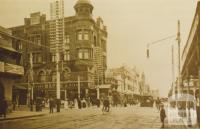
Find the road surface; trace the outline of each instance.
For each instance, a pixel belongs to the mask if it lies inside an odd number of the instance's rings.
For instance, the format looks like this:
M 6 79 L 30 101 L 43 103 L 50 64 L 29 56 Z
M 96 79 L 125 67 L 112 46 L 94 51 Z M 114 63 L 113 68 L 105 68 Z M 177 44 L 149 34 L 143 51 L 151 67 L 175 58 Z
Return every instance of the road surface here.
M 122 107 L 112 108 L 112 111 L 109 113 L 102 114 L 101 109 L 96 108 L 92 108 L 77 110 L 79 109 L 66 110 L 62 112 L 58 113 L 50 114 L 40 117 L 36 117 L 32 118 L 5 121 L 0 122 L 0 129 L 160 129 L 159 112 L 155 108 L 145 107 L 140 107 L 135 106 L 131 107 Z M 178 129 L 178 127 L 169 127 L 168 125 L 167 129 Z M 183 129 L 185 128 L 180 128 Z

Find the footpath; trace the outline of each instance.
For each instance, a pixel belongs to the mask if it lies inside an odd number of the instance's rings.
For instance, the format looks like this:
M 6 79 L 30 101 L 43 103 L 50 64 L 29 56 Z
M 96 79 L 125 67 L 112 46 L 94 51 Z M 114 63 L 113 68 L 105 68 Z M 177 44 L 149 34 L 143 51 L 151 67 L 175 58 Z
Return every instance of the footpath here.
M 43 108 L 42 111 L 40 111 L 36 112 L 34 108 L 34 111 L 30 111 L 30 108 L 26 107 L 22 107 L 21 109 L 21 107 L 15 111 L 11 111 L 13 112 L 7 114 L 6 117 L 7 118 L 0 117 L 0 122 L 3 121 L 13 120 L 20 119 L 35 117 L 43 116 L 51 114 L 49 112 L 49 108 Z M 98 112 L 99 109 L 95 107 L 90 107 L 88 108 L 87 108 L 79 110 L 76 108 L 71 108 L 73 109 L 67 108 L 62 108 L 61 107 L 60 112 L 65 113 L 72 113 L 72 114 L 78 111 L 81 111 L 84 116 L 86 110 L 90 110 L 90 112 Z M 54 115 L 56 112 L 56 108 L 54 108 Z
M 0 117 L 0 121 L 12 120 L 16 119 L 20 119 L 34 117 L 42 116 L 48 114 L 49 112 L 48 108 L 43 108 L 43 110 L 38 112 L 35 111 L 35 109 L 32 111 L 29 110 L 31 109 L 26 106 L 21 106 L 23 107 L 17 107 L 16 110 L 11 112 L 12 113 L 7 113 L 6 118 L 2 117 Z

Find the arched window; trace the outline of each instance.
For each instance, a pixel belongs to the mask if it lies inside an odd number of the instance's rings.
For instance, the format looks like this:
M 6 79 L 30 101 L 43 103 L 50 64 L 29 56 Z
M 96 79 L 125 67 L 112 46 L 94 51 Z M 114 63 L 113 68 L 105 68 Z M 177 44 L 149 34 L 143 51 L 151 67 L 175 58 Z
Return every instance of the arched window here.
M 62 80 L 65 81 L 69 80 L 69 71 L 65 70 L 62 72 Z
M 95 35 L 94 37 L 94 45 L 96 48 L 97 44 L 97 40 Z
M 44 71 L 40 71 L 39 74 L 39 76 L 38 77 L 40 82 L 45 82 L 46 81 L 46 77 Z

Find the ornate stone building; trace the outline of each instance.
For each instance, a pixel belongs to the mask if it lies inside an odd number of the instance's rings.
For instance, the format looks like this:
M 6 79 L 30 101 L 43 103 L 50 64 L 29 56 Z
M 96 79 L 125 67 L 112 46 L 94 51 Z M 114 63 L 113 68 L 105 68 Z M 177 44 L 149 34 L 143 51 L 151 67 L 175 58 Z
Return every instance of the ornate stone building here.
M 93 6 L 89 0 L 78 0 L 74 7 L 76 13 L 75 16 L 64 17 L 64 34 L 63 51 L 59 52 L 59 68 L 61 84 L 61 100 L 66 98 L 71 99 L 77 98 L 78 94 L 78 75 L 80 78 L 80 86 L 81 90 L 80 96 L 83 97 L 96 93 L 96 85 L 99 81 L 102 85 L 105 81 L 105 71 L 107 68 L 107 31 L 102 19 L 100 18 L 94 19 L 92 15 Z M 24 43 L 23 47 L 24 55 L 24 64 L 26 67 L 26 76 L 23 80 L 21 84 L 28 88 L 29 83 L 29 91 L 32 86 L 34 89 L 34 97 L 40 96 L 42 97 L 55 96 L 56 84 L 56 60 L 55 53 L 51 53 L 50 48 L 52 47 L 50 43 L 50 21 L 46 20 L 45 14 L 37 13 L 32 13 L 30 18 L 25 18 L 25 24 L 22 26 L 12 27 L 13 34 L 19 37 L 32 41 L 32 43 Z M 30 58 L 32 54 L 33 64 L 31 67 Z

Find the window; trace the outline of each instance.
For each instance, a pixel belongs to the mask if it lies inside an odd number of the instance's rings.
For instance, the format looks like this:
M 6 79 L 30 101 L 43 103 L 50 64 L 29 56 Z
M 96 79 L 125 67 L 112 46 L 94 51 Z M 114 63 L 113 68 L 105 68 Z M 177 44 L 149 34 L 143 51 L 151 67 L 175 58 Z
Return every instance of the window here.
M 89 40 L 89 32 L 85 30 L 83 31 L 78 31 L 77 36 L 78 40 Z
M 81 59 L 89 59 L 90 55 L 89 57 L 89 50 L 87 49 L 80 49 L 78 55 L 80 60 Z
M 95 35 L 94 37 L 94 45 L 96 48 L 97 44 L 97 40 Z
M 46 78 L 45 77 L 45 73 L 42 71 L 40 71 L 39 74 L 39 81 L 41 82 L 45 82 Z
M 41 63 L 42 62 L 42 58 L 41 54 L 38 54 L 38 58 L 37 56 L 38 60 L 38 63 Z
M 84 31 L 84 40 L 89 40 L 89 36 L 88 31 Z
M 52 82 L 56 82 L 57 78 L 56 76 L 56 72 L 52 72 L 51 77 Z
M 79 31 L 78 34 L 78 40 L 83 40 L 82 35 L 82 31 Z
M 52 62 L 55 62 L 56 60 L 56 55 L 52 55 Z
M 78 54 L 79 59 L 83 59 L 83 54 L 80 50 Z
M 84 54 L 84 59 L 89 59 L 89 55 L 88 51 L 85 51 Z
M 32 53 L 32 59 L 33 63 L 36 63 L 37 61 L 37 54 L 36 53 Z
M 63 71 L 63 72 L 62 76 L 64 77 L 62 77 L 64 81 L 68 80 L 69 78 L 69 72 L 67 71 Z
M 68 51 L 67 50 L 64 54 L 64 59 L 65 61 L 69 61 L 70 59 L 70 52 Z
M 19 43 L 19 50 L 22 50 L 22 43 Z
M 65 39 L 65 43 L 70 43 L 70 36 L 68 35 L 66 35 Z

